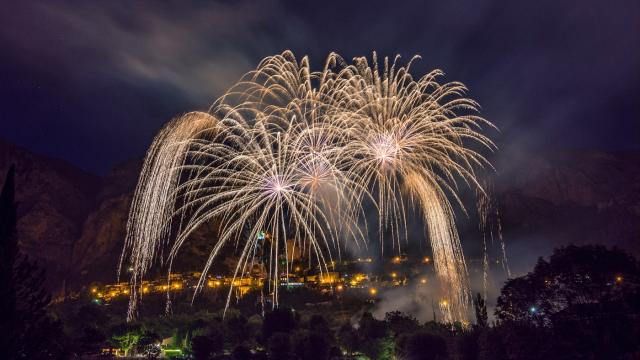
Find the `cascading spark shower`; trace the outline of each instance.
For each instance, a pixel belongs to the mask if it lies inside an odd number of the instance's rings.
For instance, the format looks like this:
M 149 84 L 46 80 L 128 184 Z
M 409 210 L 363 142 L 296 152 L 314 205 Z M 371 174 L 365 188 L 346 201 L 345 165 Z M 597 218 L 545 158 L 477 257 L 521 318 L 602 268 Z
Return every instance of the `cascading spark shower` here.
M 494 126 L 477 114 L 477 103 L 464 96 L 466 89 L 462 83 L 438 83 L 442 73 L 437 69 L 415 80 L 410 73 L 411 61 L 405 66 L 385 58 L 381 70 L 375 52 L 371 66 L 366 58 L 356 58 L 350 65 L 337 54 L 330 54 L 321 71 L 312 71 L 307 56 L 298 61 L 290 51 L 266 58 L 212 105 L 208 112 L 189 113 L 168 124 L 155 139 L 148 152 L 131 207 L 122 262 L 129 260 L 132 270 L 132 287 L 129 316 L 134 317 L 141 280 L 158 258 L 170 268 L 180 249 L 198 227 L 214 219 L 221 225 L 194 295 L 202 288 L 209 269 L 225 245 L 234 244 L 241 251 L 233 277 L 245 275 L 254 263 L 257 246 L 268 246 L 267 276 L 273 303 L 277 307 L 279 274 L 290 271 L 291 257 L 284 242 L 291 241 L 323 270 L 344 241 L 366 244 L 368 230 L 362 225 L 369 202 L 377 209 L 380 235 L 389 228 L 394 246 L 406 232 L 407 209 L 415 207 L 422 215 L 433 253 L 436 272 L 448 297 L 445 318 L 449 321 L 466 320 L 470 300 L 465 262 L 456 228 L 450 199 L 465 209 L 458 194 L 458 182 L 462 181 L 482 195 L 483 190 L 473 169 L 491 166 L 476 148 L 496 149 L 490 139 L 481 133 L 482 128 Z M 269 241 L 259 245 L 259 233 L 270 233 Z M 282 255 L 286 261 L 282 268 L 278 260 Z

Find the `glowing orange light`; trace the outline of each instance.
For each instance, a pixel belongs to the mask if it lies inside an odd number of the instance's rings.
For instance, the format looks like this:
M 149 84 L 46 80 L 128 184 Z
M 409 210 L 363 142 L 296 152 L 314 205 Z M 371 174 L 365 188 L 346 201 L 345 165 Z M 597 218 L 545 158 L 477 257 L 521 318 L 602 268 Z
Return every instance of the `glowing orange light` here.
M 399 256 L 397 256 L 393 258 L 393 263 L 400 263 L 401 259 Z
M 426 284 L 427 283 L 427 279 L 423 278 L 420 280 L 421 284 Z
M 615 279 L 617 283 L 621 283 L 623 281 L 623 277 L 621 275 L 617 275 Z
M 149 288 L 147 287 L 143 287 L 142 291 L 144 292 L 142 293 L 148 293 L 149 292 Z
M 373 296 L 377 294 L 377 289 L 375 288 L 370 288 L 369 291 L 369 293 Z
M 96 293 L 97 291 L 97 289 L 96 288 L 92 288 L 91 291 L 92 293 Z
M 341 285 L 339 285 L 335 288 L 339 291 L 342 291 L 343 290 L 343 286 Z
M 396 278 L 397 277 L 397 273 L 396 272 L 392 272 L 391 275 L 392 278 Z
M 430 258 L 428 257 L 424 257 L 423 259 L 423 263 L 428 263 L 430 262 Z

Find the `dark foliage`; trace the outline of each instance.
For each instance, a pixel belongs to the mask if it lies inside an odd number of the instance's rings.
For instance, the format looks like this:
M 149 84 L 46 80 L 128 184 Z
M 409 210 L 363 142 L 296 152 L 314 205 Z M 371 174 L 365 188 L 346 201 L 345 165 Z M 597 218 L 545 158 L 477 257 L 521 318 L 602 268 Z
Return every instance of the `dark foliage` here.
M 414 332 L 419 329 L 419 324 L 417 320 L 413 317 L 409 315 L 403 313 L 399 311 L 393 311 L 385 314 L 385 320 L 389 329 L 396 336 L 403 334 Z
M 640 285 L 640 272 L 637 261 L 633 257 L 621 250 L 615 248 L 611 250 L 599 245 L 588 245 L 586 246 L 572 246 L 556 249 L 549 261 L 539 259 L 533 271 L 525 276 L 508 280 L 504 286 L 497 302 L 496 317 L 503 321 L 531 321 L 540 325 L 551 325 L 554 316 L 574 307 L 589 304 L 619 304 L 618 311 L 638 311 L 638 303 L 634 306 L 630 300 L 637 295 Z
M 399 357 L 409 360 L 426 360 L 447 359 L 448 354 L 446 341 L 443 337 L 423 331 L 410 334 L 403 334 L 398 338 L 396 346 L 396 352 Z
M 474 299 L 474 306 L 476 321 L 477 326 L 484 328 L 488 326 L 488 316 L 486 304 L 480 293 L 477 293 Z
M 280 332 L 275 332 L 269 337 L 268 348 L 268 358 L 275 360 L 284 360 L 292 358 L 291 348 L 291 344 L 290 339 L 288 334 Z
M 285 308 L 278 308 L 266 314 L 263 323 L 263 327 L 262 331 L 264 340 L 268 342 L 271 336 L 275 333 L 289 333 L 298 326 L 298 318 L 291 309 Z
M 331 347 L 326 334 L 321 333 L 314 331 L 300 331 L 293 336 L 294 352 L 298 359 L 325 360 L 329 358 L 330 347 Z
M 222 342 L 218 341 L 210 336 L 194 336 L 191 341 L 191 347 L 193 358 L 196 360 L 206 360 L 211 358 L 214 354 L 222 349 Z
M 50 301 L 50 297 L 44 289 L 45 274 L 35 261 L 30 260 L 27 256 L 19 253 L 18 240 L 16 235 L 17 207 L 14 196 L 15 192 L 15 169 L 12 165 L 8 172 L 0 196 L 0 284 L 0 315 L 0 347 L 5 357 L 9 359 L 39 359 L 62 358 L 66 356 L 67 348 L 66 340 L 63 335 L 61 323 L 48 316 L 46 308 Z
M 365 312 L 362 317 L 360 321 L 360 330 L 359 328 L 360 336 L 364 339 L 379 339 L 385 337 L 387 334 L 387 322 L 375 319 L 370 312 Z
M 347 323 L 342 325 L 338 331 L 337 337 L 339 345 L 343 347 L 347 352 L 349 354 L 350 354 L 357 350 L 360 342 L 357 331 L 353 327 L 350 323 Z
M 532 272 L 522 277 L 509 280 L 505 285 L 499 298 L 496 313 L 499 323 L 485 335 L 481 337 L 481 358 L 568 359 L 634 358 L 640 355 L 640 346 L 637 340 L 640 336 L 640 273 L 637 261 L 631 256 L 621 250 L 589 245 L 585 246 L 570 246 L 555 250 L 549 261 L 540 259 Z
M 235 360 L 240 360 L 251 359 L 252 355 L 250 351 L 247 347 L 242 345 L 237 345 L 232 352 L 232 358 Z

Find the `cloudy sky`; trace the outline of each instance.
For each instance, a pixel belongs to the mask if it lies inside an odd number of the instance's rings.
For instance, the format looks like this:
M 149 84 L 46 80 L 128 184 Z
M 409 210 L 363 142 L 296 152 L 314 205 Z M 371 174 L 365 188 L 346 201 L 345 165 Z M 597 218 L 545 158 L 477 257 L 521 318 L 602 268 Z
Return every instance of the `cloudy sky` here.
M 118 1 L 94 2 L 25 1 L 4 4 L 0 16 L 0 136 L 35 151 L 67 160 L 92 172 L 103 173 L 118 162 L 142 155 L 157 130 L 171 117 L 190 110 L 205 109 L 221 93 L 266 56 L 291 48 L 298 56 L 309 55 L 314 65 L 320 67 L 329 51 L 337 51 L 347 59 L 376 51 L 381 55 L 401 54 L 407 60 L 416 53 L 423 58 L 415 69 L 419 74 L 436 67 L 445 71 L 448 80 L 462 80 L 471 90 L 470 95 L 482 103 L 483 115 L 498 125 L 502 132 L 493 134 L 504 149 L 516 145 L 527 149 L 572 148 L 638 149 L 640 141 L 640 106 L 638 101 L 640 78 L 640 1 L 575 1 L 543 0 L 535 1 L 332 2 L 268 1 L 174 2 L 170 3 Z

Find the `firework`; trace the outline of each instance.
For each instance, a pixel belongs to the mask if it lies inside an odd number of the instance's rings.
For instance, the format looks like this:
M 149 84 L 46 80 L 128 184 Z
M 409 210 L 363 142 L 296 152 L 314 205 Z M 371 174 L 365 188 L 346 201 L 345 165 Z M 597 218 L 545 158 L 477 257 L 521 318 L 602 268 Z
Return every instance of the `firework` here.
M 463 96 L 466 90 L 463 84 L 456 82 L 441 84 L 436 80 L 443 75 L 438 69 L 418 79 L 411 77 L 410 68 L 416 56 L 405 66 L 398 66 L 399 56 L 391 62 L 386 57 L 380 70 L 375 52 L 371 66 L 366 58 L 356 58 L 355 63 L 343 71 L 339 81 L 347 82 L 349 91 L 339 92 L 341 108 L 337 115 L 349 130 L 349 140 L 343 147 L 343 158 L 349 159 L 349 172 L 357 173 L 366 183 L 366 187 L 375 191 L 379 214 L 379 228 L 388 227 L 397 246 L 401 246 L 400 238 L 406 228 L 406 198 L 420 209 L 427 227 L 434 258 L 435 269 L 449 299 L 445 319 L 450 320 L 465 320 L 469 300 L 466 267 L 455 225 L 449 196 L 464 209 L 456 191 L 459 179 L 483 193 L 473 169 L 490 165 L 482 155 L 473 149 L 472 143 L 479 144 L 481 148 L 495 148 L 491 140 L 479 132 L 482 126 L 493 126 L 477 114 L 478 105 L 472 100 Z
M 479 131 L 491 124 L 477 115 L 477 103 L 463 96 L 466 88 L 460 83 L 437 83 L 442 72 L 434 71 L 416 80 L 410 74 L 411 61 L 405 66 L 397 65 L 398 56 L 391 64 L 386 57 L 380 70 L 375 52 L 371 66 L 365 58 L 356 58 L 351 66 L 336 54 L 330 55 L 321 71 L 312 72 L 306 56 L 299 61 L 289 52 L 262 60 L 255 71 L 248 73 L 205 113 L 190 113 L 168 124 L 155 139 L 147 155 L 132 205 L 122 262 L 129 258 L 133 270 L 130 315 L 134 316 L 138 284 L 157 258 L 167 262 L 169 270 L 182 245 L 199 226 L 214 219 L 220 222 L 219 233 L 196 289 L 201 289 L 209 269 L 224 245 L 234 244 L 241 250 L 234 277 L 244 275 L 256 261 L 256 249 L 260 247 L 268 260 L 269 292 L 277 306 L 278 274 L 289 271 L 289 255 L 282 241 L 290 240 L 314 259 L 322 271 L 344 241 L 366 244 L 363 203 L 370 202 L 378 209 L 380 235 L 386 228 L 391 231 L 394 246 L 400 247 L 402 235 L 406 236 L 406 213 L 408 208 L 418 208 L 423 216 L 433 252 L 435 268 L 448 296 L 446 320 L 465 320 L 469 299 L 466 269 L 449 197 L 462 207 L 457 191 L 459 180 L 483 193 L 473 169 L 490 165 L 470 144 L 493 149 L 493 143 Z M 261 230 L 271 234 L 268 243 L 257 235 Z M 278 268 L 280 255 L 286 259 L 284 269 Z

